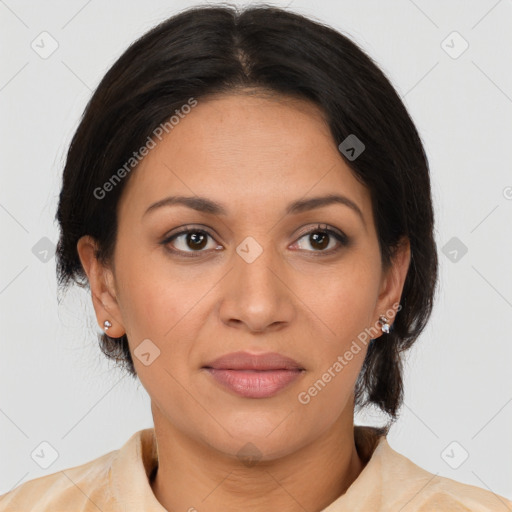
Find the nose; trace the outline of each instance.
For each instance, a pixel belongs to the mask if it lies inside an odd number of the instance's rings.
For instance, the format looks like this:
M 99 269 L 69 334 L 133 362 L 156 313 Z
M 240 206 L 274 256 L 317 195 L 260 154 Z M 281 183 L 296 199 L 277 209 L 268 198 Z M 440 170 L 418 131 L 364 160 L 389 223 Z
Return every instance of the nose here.
M 273 250 L 266 248 L 256 260 L 249 262 L 237 254 L 234 254 L 234 266 L 223 283 L 222 298 L 219 310 L 221 321 L 231 327 L 235 327 L 252 332 L 269 332 L 281 329 L 290 324 L 294 317 L 295 311 L 292 291 L 283 267 L 279 261 L 279 257 Z

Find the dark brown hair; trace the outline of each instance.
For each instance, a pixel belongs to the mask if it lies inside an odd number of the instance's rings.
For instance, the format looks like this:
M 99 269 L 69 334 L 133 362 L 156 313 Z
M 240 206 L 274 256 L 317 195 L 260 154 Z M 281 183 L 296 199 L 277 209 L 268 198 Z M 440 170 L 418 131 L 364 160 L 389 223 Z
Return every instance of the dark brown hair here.
M 394 320 L 391 332 L 370 343 L 355 391 L 357 407 L 374 404 L 395 419 L 403 397 L 401 353 L 410 347 L 423 330 L 431 314 L 437 280 L 438 264 L 433 230 L 434 222 L 428 163 L 420 137 L 403 103 L 391 84 L 373 60 L 346 36 L 318 22 L 279 8 L 261 5 L 242 9 L 232 6 L 201 6 L 186 10 L 158 25 L 131 45 L 105 75 L 89 102 L 69 148 L 56 217 L 61 227 L 56 256 L 59 290 L 64 289 L 72 282 L 87 288 L 87 279 L 77 254 L 77 240 L 86 234 L 95 237 L 99 247 L 97 258 L 107 264 L 111 259 L 116 241 L 117 223 L 116 208 L 129 175 L 109 191 L 107 200 L 98 199 L 92 192 L 109 180 L 145 142 L 154 130 L 192 97 L 198 100 L 210 95 L 234 92 L 247 88 L 309 100 L 321 108 L 337 145 L 352 133 L 365 144 L 365 151 L 355 160 L 344 159 L 355 175 L 370 191 L 383 265 L 387 268 L 402 237 L 408 237 L 411 248 L 411 260 L 401 299 L 401 309 Z M 116 340 L 104 334 L 100 336 L 100 348 L 109 357 L 119 362 L 132 376 L 136 377 L 126 335 Z

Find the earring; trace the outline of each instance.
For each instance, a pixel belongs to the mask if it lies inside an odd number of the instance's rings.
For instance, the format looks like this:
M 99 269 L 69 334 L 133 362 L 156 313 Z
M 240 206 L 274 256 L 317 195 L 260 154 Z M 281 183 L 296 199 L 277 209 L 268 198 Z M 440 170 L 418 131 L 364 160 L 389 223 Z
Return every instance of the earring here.
M 108 331 L 108 330 L 112 325 L 110 321 L 109 320 L 105 320 L 104 323 L 104 330 L 107 331 Z
M 381 325 L 381 330 L 386 333 L 389 333 L 390 329 L 390 325 L 388 319 L 383 315 L 382 314 L 379 318 L 379 322 Z

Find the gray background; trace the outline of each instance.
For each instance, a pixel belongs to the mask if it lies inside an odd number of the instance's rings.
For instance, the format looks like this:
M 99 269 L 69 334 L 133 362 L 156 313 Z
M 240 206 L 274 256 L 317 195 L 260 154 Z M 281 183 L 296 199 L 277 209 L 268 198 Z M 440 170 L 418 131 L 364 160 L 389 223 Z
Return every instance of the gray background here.
M 440 294 L 430 323 L 406 361 L 406 394 L 402 414 L 388 438 L 392 447 L 429 471 L 512 497 L 512 376 L 511 368 L 512 258 L 512 153 L 512 1 L 367 1 L 291 0 L 271 2 L 323 20 L 352 38 L 375 59 L 400 93 L 422 136 L 431 165 L 440 259 Z M 84 463 L 121 446 L 137 430 L 152 426 L 148 395 L 139 383 L 122 377 L 100 354 L 96 339 L 98 328 L 88 293 L 73 289 L 62 304 L 58 305 L 52 248 L 58 239 L 54 219 L 65 152 L 87 100 L 107 69 L 132 41 L 160 21 L 193 3 L 188 1 L 45 1 L 0 0 L 0 117 L 1 163 L 0 218 L 2 245 L 0 268 L 0 494 L 30 479 Z M 51 466 L 43 468 L 30 456 L 46 440 L 59 454 Z M 368 413 L 357 418 L 357 422 L 378 423 L 380 416 Z M 53 55 L 40 57 L 58 44 Z

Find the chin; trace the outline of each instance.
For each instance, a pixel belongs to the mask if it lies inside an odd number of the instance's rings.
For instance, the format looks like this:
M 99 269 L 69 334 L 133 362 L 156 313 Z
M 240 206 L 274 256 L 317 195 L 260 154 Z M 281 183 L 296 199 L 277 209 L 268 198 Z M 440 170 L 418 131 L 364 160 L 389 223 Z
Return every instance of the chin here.
M 295 415 L 291 414 L 284 414 L 276 420 L 276 413 L 259 414 L 253 412 L 235 415 L 228 418 L 219 416 L 215 417 L 220 424 L 214 421 L 199 433 L 203 443 L 224 454 L 231 457 L 236 457 L 242 461 L 249 460 L 270 461 L 281 458 L 294 452 L 311 442 L 310 437 L 313 433 L 297 429 L 304 424 L 295 417 L 293 422 L 287 422 Z

